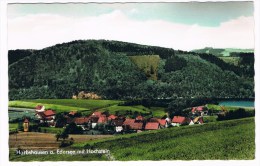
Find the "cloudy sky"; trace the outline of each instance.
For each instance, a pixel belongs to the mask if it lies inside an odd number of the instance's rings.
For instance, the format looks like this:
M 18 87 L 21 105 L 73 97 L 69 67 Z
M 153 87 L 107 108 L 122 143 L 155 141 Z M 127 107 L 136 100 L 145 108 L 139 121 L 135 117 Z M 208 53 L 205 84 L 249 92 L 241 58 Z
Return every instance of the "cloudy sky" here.
M 59 43 L 82 39 L 100 39 L 115 40 L 167 47 L 177 49 L 188 50 L 207 47 L 226 48 L 254 48 L 254 20 L 253 16 L 254 10 L 253 2 L 207 2 L 205 3 L 193 2 L 187 3 L 115 3 L 99 4 L 95 3 L 79 4 L 8 4 L 8 49 L 41 49 Z

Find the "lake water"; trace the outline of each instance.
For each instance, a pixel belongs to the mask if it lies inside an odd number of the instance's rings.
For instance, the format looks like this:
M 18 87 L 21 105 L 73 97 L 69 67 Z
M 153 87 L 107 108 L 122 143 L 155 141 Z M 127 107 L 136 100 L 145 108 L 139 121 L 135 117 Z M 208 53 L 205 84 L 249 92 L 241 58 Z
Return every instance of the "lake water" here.
M 233 100 L 235 101 L 219 101 L 219 105 L 226 106 L 235 106 L 240 107 L 238 106 L 243 107 L 254 107 L 254 101 L 237 101 Z

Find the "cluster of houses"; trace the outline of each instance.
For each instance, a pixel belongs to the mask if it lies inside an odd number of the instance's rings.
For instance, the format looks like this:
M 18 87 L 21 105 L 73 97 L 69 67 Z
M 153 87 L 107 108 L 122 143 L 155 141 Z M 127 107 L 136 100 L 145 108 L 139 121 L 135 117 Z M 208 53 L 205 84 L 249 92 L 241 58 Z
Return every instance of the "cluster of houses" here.
M 104 129 L 104 126 L 107 126 L 111 130 L 118 133 L 131 131 L 134 132 L 139 132 L 147 130 L 156 130 L 173 126 L 187 125 L 202 124 L 203 122 L 203 116 L 205 113 L 202 105 L 198 107 L 193 107 L 191 111 L 192 116 L 188 117 L 180 116 L 175 116 L 171 119 L 169 118 L 162 119 L 158 118 L 146 118 L 140 115 L 135 118 L 127 118 L 124 116 L 108 115 L 107 113 L 103 113 L 99 111 L 93 112 L 90 116 L 78 117 L 76 111 L 72 111 L 63 117 L 67 120 L 65 126 L 73 122 L 78 126 L 82 127 L 83 131 L 93 130 L 100 130 L 100 128 Z M 49 109 L 45 110 L 44 106 L 38 105 L 36 108 L 36 116 L 40 123 L 48 123 L 49 127 L 54 127 L 56 123 L 55 118 L 55 111 Z

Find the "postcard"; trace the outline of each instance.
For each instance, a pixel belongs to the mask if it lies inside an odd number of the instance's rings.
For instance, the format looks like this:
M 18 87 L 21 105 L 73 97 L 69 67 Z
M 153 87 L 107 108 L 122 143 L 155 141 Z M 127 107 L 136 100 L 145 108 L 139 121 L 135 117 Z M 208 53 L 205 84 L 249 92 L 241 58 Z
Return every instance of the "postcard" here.
M 216 161 L 252 162 L 256 161 L 255 74 L 255 1 L 226 1 L 182 2 L 178 1 L 156 2 L 110 2 L 54 2 L 50 3 L 38 2 L 29 3 L 17 2 L 6 4 L 8 65 L 8 137 L 8 154 L 10 163 L 20 163 L 65 161 L 69 163 L 73 161 L 119 161 L 123 162 L 136 161 L 170 161 L 205 161 L 212 162 Z

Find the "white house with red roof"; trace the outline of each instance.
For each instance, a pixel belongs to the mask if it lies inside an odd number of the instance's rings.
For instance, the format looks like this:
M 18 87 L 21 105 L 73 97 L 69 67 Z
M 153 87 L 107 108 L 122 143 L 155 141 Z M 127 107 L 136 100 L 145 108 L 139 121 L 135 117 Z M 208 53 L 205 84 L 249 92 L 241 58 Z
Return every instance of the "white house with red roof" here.
M 44 112 L 45 111 L 45 107 L 42 105 L 37 105 L 35 109 L 36 112 Z
M 52 110 L 50 109 L 48 110 L 46 110 L 42 112 L 36 112 L 36 117 L 40 120 L 40 124 L 41 123 L 47 122 L 49 125 L 54 126 L 54 122 L 56 113 Z
M 190 124 L 191 120 L 191 119 L 186 117 L 180 116 L 174 116 L 172 120 L 172 126 L 177 126 Z
M 192 114 L 199 114 L 197 115 L 202 116 L 207 115 L 208 111 L 207 112 L 207 107 L 203 106 L 198 106 L 196 107 L 192 107 L 192 111 L 191 109 Z
M 74 118 L 74 120 L 73 120 L 76 125 L 79 126 L 84 130 L 88 129 L 88 125 L 89 119 L 88 117 L 76 117 L 78 118 Z

